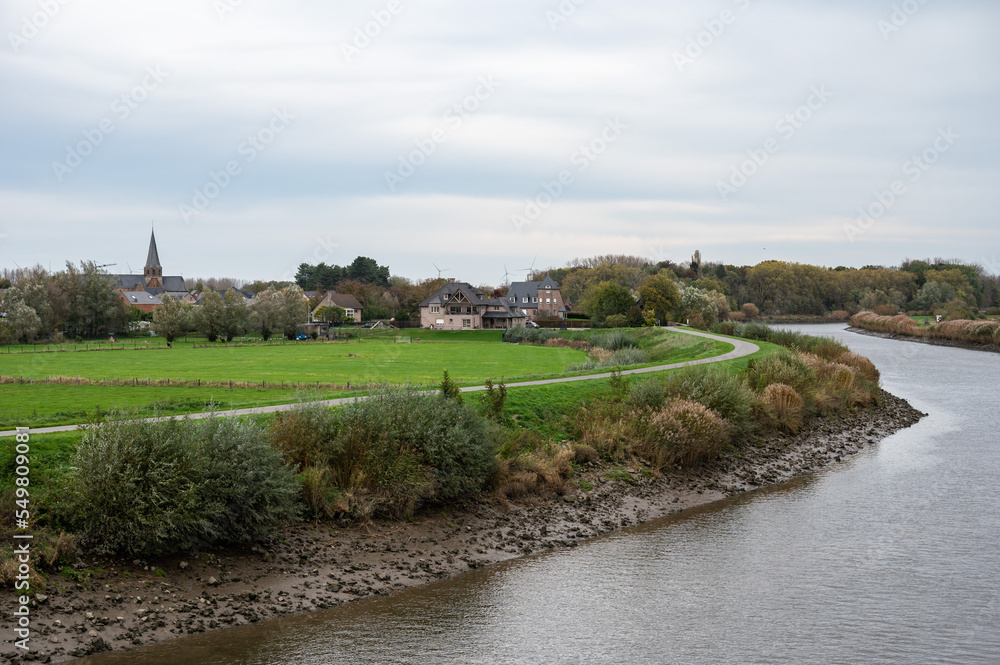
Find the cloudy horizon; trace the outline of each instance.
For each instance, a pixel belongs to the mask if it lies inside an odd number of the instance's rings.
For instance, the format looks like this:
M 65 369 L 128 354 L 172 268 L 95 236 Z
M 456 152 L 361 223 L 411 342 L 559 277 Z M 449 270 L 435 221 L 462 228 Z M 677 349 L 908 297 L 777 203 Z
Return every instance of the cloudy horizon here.
M 475 283 L 499 283 L 505 273 L 563 265 L 572 258 L 619 252 L 681 262 L 700 249 L 705 260 L 746 265 L 774 259 L 829 265 L 897 264 L 905 258 L 958 257 L 999 273 L 1000 233 L 991 204 L 997 178 L 999 45 L 991 34 L 1000 19 L 1000 6 L 983 1 L 807 2 L 741 0 L 663 5 L 646 1 L 568 0 L 473 3 L 378 0 L 343 8 L 306 0 L 274 6 L 255 0 L 171 1 L 13 0 L 0 9 L 3 149 L 0 161 L 0 268 L 34 265 L 59 269 L 66 260 L 116 264 L 112 272 L 142 269 L 152 222 L 165 272 L 187 276 L 289 279 L 301 262 L 345 264 L 362 254 L 413 280 L 444 274 Z

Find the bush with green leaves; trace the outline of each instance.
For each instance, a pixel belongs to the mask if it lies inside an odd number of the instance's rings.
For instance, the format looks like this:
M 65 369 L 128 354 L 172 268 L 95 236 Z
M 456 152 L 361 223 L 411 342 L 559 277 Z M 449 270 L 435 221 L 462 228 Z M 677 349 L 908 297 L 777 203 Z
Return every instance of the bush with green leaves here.
M 742 377 L 717 367 L 705 366 L 695 366 L 670 374 L 666 380 L 665 393 L 668 397 L 684 399 L 700 403 L 717 413 L 727 421 L 735 434 L 740 435 L 748 433 L 753 427 L 752 416 L 756 399 L 753 393 L 746 385 Z
M 88 429 L 77 449 L 65 487 L 69 495 L 63 517 L 81 537 L 82 543 L 94 551 L 107 554 L 150 555 L 171 553 L 205 543 L 245 543 L 296 517 L 298 490 L 292 470 L 284 465 L 280 455 L 270 444 L 264 428 L 255 422 L 232 419 L 176 420 L 153 422 L 130 419 L 129 414 L 115 413 L 106 421 Z
M 748 339 L 760 341 L 769 341 L 771 336 L 772 330 L 769 325 L 759 322 L 749 322 L 738 325 L 736 332 L 736 336 Z
M 490 422 L 469 405 L 437 394 L 425 394 L 412 389 L 383 389 L 368 398 L 345 405 L 340 415 L 342 428 L 330 464 L 335 481 L 346 491 L 365 496 L 372 512 L 407 515 L 419 501 L 449 501 L 481 491 L 495 469 L 497 436 Z
M 784 384 L 793 388 L 807 403 L 817 387 L 817 377 L 815 372 L 800 354 L 786 351 L 782 351 L 765 357 L 748 362 L 746 373 L 747 385 L 756 392 L 761 393 L 771 384 Z

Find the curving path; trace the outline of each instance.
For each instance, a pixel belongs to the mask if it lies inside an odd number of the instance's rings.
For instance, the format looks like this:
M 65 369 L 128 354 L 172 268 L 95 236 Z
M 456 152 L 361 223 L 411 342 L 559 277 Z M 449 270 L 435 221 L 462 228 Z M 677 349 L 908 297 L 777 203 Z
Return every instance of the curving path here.
M 756 344 L 743 340 L 717 336 L 709 333 L 683 328 L 671 328 L 673 331 L 723 342 L 734 345 L 734 350 L 718 356 L 696 360 L 620 371 L 622 375 L 650 373 L 703 364 L 715 363 L 747 356 L 760 350 Z M 292 403 L 221 411 L 173 415 L 149 420 L 154 421 L 188 418 L 197 419 L 211 417 L 227 417 L 288 411 L 297 406 L 298 402 Z M 506 388 L 533 386 L 590 380 L 612 377 L 612 371 L 596 374 L 592 374 L 570 377 L 529 381 L 506 384 Z M 81 425 L 68 425 L 29 429 L 31 434 L 43 434 L 73 431 L 79 429 Z M 326 406 L 340 405 L 364 397 L 350 397 L 320 401 L 316 403 Z M 460 392 L 475 392 L 485 390 L 485 386 L 462 387 Z M 0 437 L 14 436 L 17 431 L 1 431 Z

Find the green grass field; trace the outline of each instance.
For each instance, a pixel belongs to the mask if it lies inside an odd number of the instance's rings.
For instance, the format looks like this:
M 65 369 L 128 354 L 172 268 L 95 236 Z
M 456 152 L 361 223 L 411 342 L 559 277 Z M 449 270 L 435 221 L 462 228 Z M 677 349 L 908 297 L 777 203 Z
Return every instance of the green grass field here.
M 46 351 L 0 354 L 0 376 L 17 376 L 38 379 L 49 377 L 78 377 L 96 380 L 108 379 L 233 381 L 352 384 L 380 383 L 433 385 L 440 382 L 443 369 L 460 385 L 479 385 L 488 378 L 516 381 L 567 376 L 566 367 L 586 360 L 586 352 L 567 348 L 502 344 L 500 331 L 444 331 L 406 330 L 412 343 L 396 343 L 394 334 L 367 337 L 349 342 L 319 343 L 310 341 L 263 346 L 197 348 L 204 340 L 177 342 L 172 349 L 106 350 Z M 0 383 L 0 427 L 61 425 L 83 422 L 97 409 L 130 408 L 144 414 L 176 414 L 287 403 L 300 398 L 295 390 L 206 387 L 18 384 Z M 636 331 L 654 364 L 681 362 L 722 354 L 732 349 L 731 345 L 667 331 L 648 330 Z M 354 391 L 312 391 L 307 398 L 326 399 L 358 394 Z
M 586 381 L 509 389 L 506 412 L 519 425 L 556 441 L 569 437 L 568 428 L 575 412 L 581 403 L 607 394 L 610 390 L 608 378 Z M 141 409 L 162 398 L 163 392 L 180 395 L 182 391 L 190 391 L 192 401 L 185 410 L 180 396 L 174 404 L 165 406 L 161 401 L 157 406 L 161 414 L 203 411 L 201 399 L 204 389 L 118 388 L 55 386 L 34 386 L 0 386 L 0 397 L 7 406 L 6 388 L 53 389 L 53 392 L 32 392 L 30 396 L 38 395 L 50 400 L 65 399 L 64 408 L 74 409 L 74 394 L 83 391 L 89 396 L 85 399 L 99 399 L 103 409 L 115 399 L 128 399 L 121 404 Z M 32 471 L 36 478 L 65 469 L 83 433 L 76 431 L 56 434 L 31 435 Z M 294 401 L 295 392 L 275 390 L 222 390 L 223 396 L 250 393 L 244 397 L 251 402 L 231 402 L 232 408 Z M 753 342 L 762 348 L 758 353 L 740 359 L 724 361 L 714 366 L 736 372 L 743 372 L 751 358 L 760 358 L 778 351 L 781 347 L 765 342 Z M 8 480 L 14 474 L 13 446 L 0 446 L 0 476 Z M 668 371 L 622 377 L 629 383 L 656 376 L 662 376 L 679 370 Z M 480 403 L 481 393 L 471 393 L 463 398 L 471 403 Z M 218 408 L 229 408 L 218 398 L 215 403 Z M 273 415 L 258 416 L 267 420 Z M 8 420 L 5 412 L 3 419 Z

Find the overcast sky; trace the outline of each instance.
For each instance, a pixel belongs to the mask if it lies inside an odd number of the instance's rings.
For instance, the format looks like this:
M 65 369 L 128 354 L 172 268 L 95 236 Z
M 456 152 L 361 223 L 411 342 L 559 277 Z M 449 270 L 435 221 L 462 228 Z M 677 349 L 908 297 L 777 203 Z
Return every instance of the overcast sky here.
M 898 264 L 904 257 L 961 257 L 1000 272 L 997 208 L 1000 101 L 1000 2 L 951 0 L 649 2 L 621 0 L 364 0 L 352 2 L 225 0 L 4 0 L 0 19 L 0 268 L 92 259 L 114 271 L 142 270 L 152 221 L 166 274 L 288 279 L 300 262 L 344 264 L 363 254 L 412 279 L 443 274 L 476 283 L 500 283 L 506 269 L 523 279 L 524 267 L 560 266 L 574 257 L 616 252 L 685 261 L 698 248 L 706 260 L 749 265 L 772 258 L 830 265 Z

